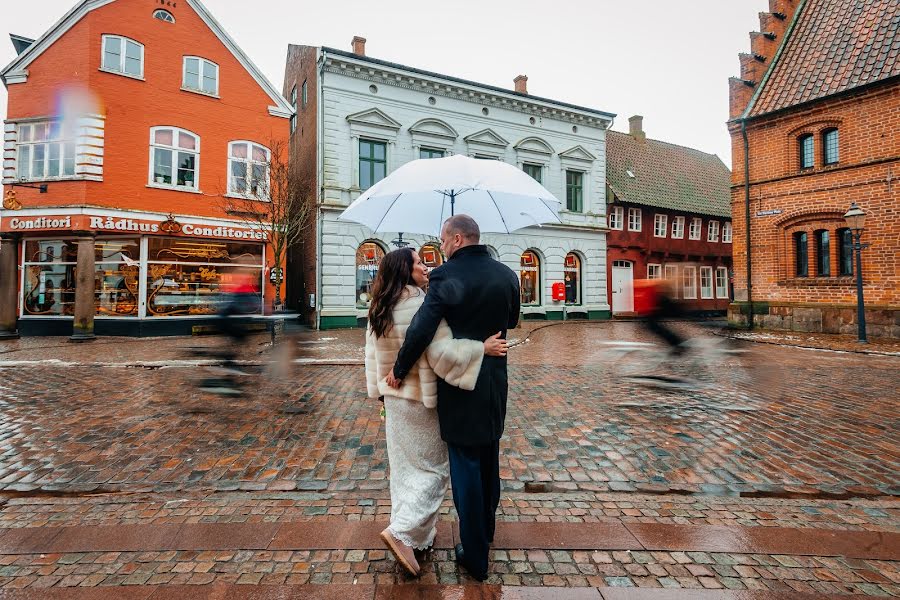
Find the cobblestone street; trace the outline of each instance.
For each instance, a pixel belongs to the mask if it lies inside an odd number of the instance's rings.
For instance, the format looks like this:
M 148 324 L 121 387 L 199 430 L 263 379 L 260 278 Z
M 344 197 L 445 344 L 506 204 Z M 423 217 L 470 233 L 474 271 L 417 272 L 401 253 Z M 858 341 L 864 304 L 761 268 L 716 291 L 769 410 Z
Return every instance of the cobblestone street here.
M 798 594 L 900 595 L 899 416 L 896 399 L 900 358 L 887 347 L 865 355 L 740 341 L 741 355 L 699 355 L 675 371 L 696 384 L 689 389 L 664 389 L 627 375 L 630 367 L 610 352 L 610 341 L 646 342 L 635 322 L 528 324 L 511 332 L 510 407 L 501 453 L 503 539 L 495 545 L 490 582 L 498 595 L 514 588 L 528 598 L 532 586 L 556 586 L 600 594 L 557 597 L 642 598 L 616 595 L 617 588 L 710 588 Z M 252 373 L 246 397 L 225 399 L 197 391 L 195 381 L 204 374 L 203 361 L 185 357 L 184 346 L 220 344 L 216 338 L 99 341 L 89 345 L 68 344 L 53 338 L 20 340 L 0 348 L 0 552 L 0 598 L 52 597 L 3 595 L 40 586 L 131 590 L 137 598 L 224 597 L 233 584 L 262 584 L 274 598 L 282 586 L 313 586 L 312 593 L 347 597 L 345 583 L 365 597 L 406 597 L 383 586 L 418 589 L 427 598 L 427 588 L 409 585 L 376 537 L 390 513 L 387 459 L 378 403 L 364 396 L 361 330 L 304 333 L 273 349 L 264 337 L 255 338 L 241 353 L 245 367 Z M 455 516 L 449 497 L 443 506 L 442 532 L 420 584 L 471 586 L 475 582 L 457 572 L 452 556 Z M 211 595 L 178 596 L 178 585 L 199 586 Z M 678 325 L 697 334 L 695 324 Z

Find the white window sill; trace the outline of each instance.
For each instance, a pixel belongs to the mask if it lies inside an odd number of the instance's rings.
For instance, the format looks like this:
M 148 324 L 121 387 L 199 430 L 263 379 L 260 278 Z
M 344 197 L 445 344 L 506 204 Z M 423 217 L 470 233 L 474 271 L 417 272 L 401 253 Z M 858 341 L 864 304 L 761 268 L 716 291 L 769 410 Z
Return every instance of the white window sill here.
M 171 191 L 184 192 L 198 194 L 202 194 L 201 190 L 179 186 L 171 185 L 152 183 L 148 183 L 145 187 L 151 188 Z
M 641 229 L 632 229 L 630 228 L 626 231 L 631 232 L 640 233 L 641 231 Z
M 656 238 L 665 239 L 668 237 L 666 235 L 662 235 L 654 234 L 655 239 Z
M 99 71 L 107 73 L 124 77 L 141 81 L 145 81 L 143 76 L 134 75 L 120 71 L 115 70 L 103 67 L 98 68 L 98 72 Z
M 210 93 L 200 90 L 189 88 L 183 86 L 180 88 L 182 92 L 183 91 L 211 98 L 220 99 L 219 95 Z
M 237 193 L 233 192 L 229 192 L 225 194 L 224 193 L 224 197 L 237 199 L 251 201 L 255 201 L 263 203 L 270 203 L 272 199 L 266 198 L 262 198 L 250 195 L 244 195 Z
M 68 181 L 80 181 L 84 180 L 84 177 L 79 175 L 69 175 L 61 177 L 33 178 L 22 179 L 16 178 L 7 178 L 3 180 L 3 184 L 34 183 L 44 183 Z

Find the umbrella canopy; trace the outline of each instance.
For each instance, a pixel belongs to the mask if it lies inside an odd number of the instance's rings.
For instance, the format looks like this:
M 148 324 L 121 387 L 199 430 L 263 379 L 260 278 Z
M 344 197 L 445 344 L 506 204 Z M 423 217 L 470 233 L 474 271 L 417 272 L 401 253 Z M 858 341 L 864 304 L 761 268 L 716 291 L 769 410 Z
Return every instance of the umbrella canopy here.
M 537 181 L 519 169 L 502 161 L 474 159 L 459 154 L 447 158 L 415 160 L 405 164 L 370 188 L 357 199 L 340 215 L 339 219 L 363 224 L 375 232 L 421 233 L 439 236 L 443 221 L 455 214 L 467 214 L 476 220 L 482 232 L 508 233 L 527 226 L 561 222 L 558 216 L 560 201 Z

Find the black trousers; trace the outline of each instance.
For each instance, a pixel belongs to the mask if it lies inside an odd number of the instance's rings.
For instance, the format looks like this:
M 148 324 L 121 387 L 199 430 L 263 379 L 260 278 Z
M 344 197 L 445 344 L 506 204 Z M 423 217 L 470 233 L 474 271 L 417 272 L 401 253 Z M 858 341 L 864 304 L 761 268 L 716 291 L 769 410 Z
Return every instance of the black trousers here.
M 466 566 L 475 574 L 486 574 L 488 566 L 489 545 L 493 540 L 495 529 L 495 516 L 500 498 L 499 453 L 499 440 L 489 444 L 477 446 L 463 446 L 448 444 L 451 480 L 454 504 L 459 518 L 460 539 L 463 546 Z
M 668 318 L 677 318 L 682 316 L 682 312 L 676 302 L 667 297 L 661 297 L 659 301 L 657 309 L 651 312 L 644 320 L 645 327 L 650 331 L 665 341 L 670 347 L 674 348 L 683 343 L 685 339 L 663 323 L 662 324 L 661 319 Z

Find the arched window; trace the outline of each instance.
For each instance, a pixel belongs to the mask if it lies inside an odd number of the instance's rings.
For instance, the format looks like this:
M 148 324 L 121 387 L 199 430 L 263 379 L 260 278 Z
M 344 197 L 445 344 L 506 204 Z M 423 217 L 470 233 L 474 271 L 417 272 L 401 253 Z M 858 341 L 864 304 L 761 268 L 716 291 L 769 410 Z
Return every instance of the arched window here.
M 270 151 L 263 146 L 249 141 L 235 141 L 229 143 L 228 161 L 229 165 L 228 193 L 254 197 L 260 199 L 269 199 L 269 173 Z
M 419 251 L 420 260 L 430 269 L 437 268 L 443 264 L 443 257 L 437 245 L 432 243 L 425 243 Z
M 197 135 L 185 130 L 173 127 L 152 127 L 151 131 L 150 184 L 195 190 L 198 186 L 200 139 Z
M 581 304 L 581 259 L 576 253 L 570 252 L 565 257 L 563 270 L 564 272 L 565 296 L 565 303 L 572 305 Z
M 797 277 L 808 277 L 808 237 L 806 232 L 799 232 L 794 234 L 795 273 Z
M 852 235 L 850 229 L 844 228 L 837 230 L 837 238 L 839 246 L 839 274 L 842 276 L 849 276 L 853 275 L 853 258 Z
M 541 284 L 540 259 L 536 253 L 530 250 L 526 250 L 522 255 L 520 261 L 520 283 L 521 305 L 540 305 L 540 288 Z
M 839 161 L 839 151 L 838 144 L 839 138 L 838 129 L 833 128 L 823 131 L 822 136 L 823 160 L 824 164 L 827 165 L 837 164 Z
M 159 9 L 153 12 L 153 18 L 170 23 L 175 23 L 175 19 L 173 15 L 165 10 Z
M 362 243 L 358 248 L 356 254 L 356 306 L 363 309 L 368 308 L 371 299 L 372 287 L 381 261 L 385 254 L 384 248 L 377 242 L 369 240 Z
M 812 134 L 808 134 L 801 136 L 798 140 L 799 161 L 801 170 L 814 167 L 814 139 Z
M 817 276 L 831 276 L 830 263 L 830 240 L 829 231 L 825 230 L 817 230 L 815 233 Z

